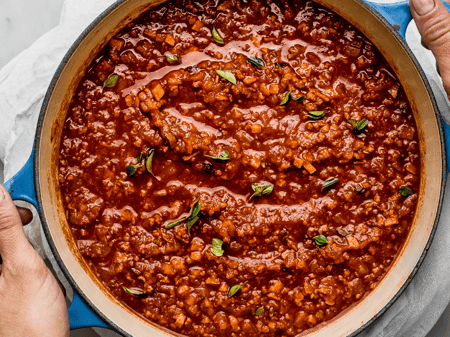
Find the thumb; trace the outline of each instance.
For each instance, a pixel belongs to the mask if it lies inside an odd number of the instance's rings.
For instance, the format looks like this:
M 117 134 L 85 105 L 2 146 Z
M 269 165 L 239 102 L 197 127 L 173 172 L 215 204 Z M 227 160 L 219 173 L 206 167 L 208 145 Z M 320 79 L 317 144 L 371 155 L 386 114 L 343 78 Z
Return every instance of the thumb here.
M 417 25 L 419 31 L 424 41 L 433 53 L 436 59 L 439 71 L 442 78 L 443 84 L 448 96 L 450 97 L 450 18 L 450 14 L 446 8 L 440 0 L 410 0 L 411 8 L 411 12 Z
M 19 214 L 9 194 L 4 187 L 0 184 L 0 254 L 2 257 L 4 263 L 12 262 L 17 263 L 26 259 L 33 254 L 34 250 L 28 241 L 23 230 L 22 222 Z

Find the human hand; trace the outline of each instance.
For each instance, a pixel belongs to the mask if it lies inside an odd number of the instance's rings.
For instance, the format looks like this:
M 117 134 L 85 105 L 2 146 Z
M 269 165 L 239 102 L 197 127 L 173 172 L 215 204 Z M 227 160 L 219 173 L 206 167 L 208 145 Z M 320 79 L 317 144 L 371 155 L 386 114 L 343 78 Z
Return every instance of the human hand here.
M 411 12 L 416 23 L 423 40 L 423 44 L 432 51 L 436 59 L 438 70 L 443 82 L 444 88 L 450 99 L 450 18 L 450 14 L 441 1 L 442 0 L 410 0 Z
M 69 324 L 67 308 L 63 294 L 58 283 L 46 266 L 44 262 L 28 241 L 23 231 L 21 218 L 27 217 L 27 213 L 22 211 L 20 216 L 9 194 L 4 187 L 0 185 L 0 254 L 4 263 L 0 266 L 0 337 L 16 337 L 20 336 L 35 337 L 54 337 L 69 336 Z

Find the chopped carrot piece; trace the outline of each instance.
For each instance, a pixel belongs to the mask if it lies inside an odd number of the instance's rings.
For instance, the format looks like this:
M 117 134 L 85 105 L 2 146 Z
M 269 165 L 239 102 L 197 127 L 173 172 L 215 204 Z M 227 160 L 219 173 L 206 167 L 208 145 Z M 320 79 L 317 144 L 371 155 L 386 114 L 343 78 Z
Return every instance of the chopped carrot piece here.
M 279 92 L 279 88 L 278 84 L 270 84 L 269 88 L 270 94 L 278 94 Z
M 166 39 L 165 37 L 165 42 L 170 45 L 173 46 L 174 46 L 176 42 L 175 39 L 172 34 L 167 34 Z
M 252 77 L 248 77 L 243 80 L 244 84 L 248 85 L 253 83 L 256 82 L 256 78 Z
M 293 163 L 296 168 L 301 168 L 303 165 L 304 161 L 300 158 L 297 157 L 295 158 Z
M 155 99 L 159 102 L 162 98 L 164 96 L 165 92 L 163 88 L 159 82 L 151 91 Z
M 120 52 L 124 44 L 124 40 L 120 39 L 113 38 L 112 40 L 111 38 L 110 45 L 111 47 L 116 49 Z
M 304 168 L 311 174 L 313 174 L 316 170 L 312 164 L 307 161 L 305 161 L 303 165 Z
M 198 19 L 192 27 L 192 30 L 198 32 L 203 28 L 203 23 L 199 20 Z

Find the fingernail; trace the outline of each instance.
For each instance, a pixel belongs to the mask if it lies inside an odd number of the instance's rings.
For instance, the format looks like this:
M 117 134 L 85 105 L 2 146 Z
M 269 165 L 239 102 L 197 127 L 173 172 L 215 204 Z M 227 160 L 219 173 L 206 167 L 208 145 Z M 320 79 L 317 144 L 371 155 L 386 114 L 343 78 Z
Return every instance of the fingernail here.
M 4 193 L 2 188 L 0 188 L 0 201 L 4 199 L 5 198 Z
M 413 0 L 412 3 L 413 1 L 414 10 L 420 15 L 425 15 L 429 13 L 435 6 L 435 1 L 433 0 Z

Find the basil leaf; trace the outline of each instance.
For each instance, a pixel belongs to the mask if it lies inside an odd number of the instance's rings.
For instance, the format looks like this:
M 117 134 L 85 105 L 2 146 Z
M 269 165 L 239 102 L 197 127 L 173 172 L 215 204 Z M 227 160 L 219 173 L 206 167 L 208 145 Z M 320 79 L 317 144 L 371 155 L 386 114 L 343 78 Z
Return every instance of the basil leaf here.
M 248 57 L 247 62 L 257 67 L 258 68 L 263 68 L 265 67 L 265 63 L 262 59 L 252 56 L 254 57 Z
M 283 101 L 278 105 L 283 106 L 287 105 L 290 101 L 292 96 L 292 92 L 290 90 L 283 100 Z
M 403 187 L 400 187 L 399 191 L 400 193 L 403 197 L 407 197 L 413 194 L 413 193 L 411 189 L 405 186 L 401 186 Z
M 190 236 L 190 230 L 199 218 L 199 216 L 198 215 L 201 209 L 201 201 L 200 199 L 195 202 L 190 211 L 189 215 L 186 217 L 181 218 L 171 223 L 164 228 L 166 229 L 170 229 L 175 227 L 186 221 L 186 226 Z
M 303 95 L 298 98 L 295 98 L 293 99 L 299 103 L 302 103 L 306 98 L 307 97 Z
M 254 314 L 255 316 L 259 316 L 263 314 L 264 310 L 264 306 L 259 307 L 257 310 L 256 310 Z
M 207 155 L 205 156 L 208 157 L 214 160 L 223 161 L 228 161 L 230 159 L 229 156 L 229 152 L 225 150 L 221 152 L 220 156 L 216 157 L 211 156 Z
M 308 112 L 308 117 L 311 119 L 315 120 L 319 120 L 323 118 L 325 116 L 326 112 L 324 111 L 312 111 Z
M 220 35 L 215 28 L 216 27 L 213 27 L 212 32 L 213 37 L 216 43 L 220 44 L 224 44 L 224 40 L 223 39 Z
M 136 173 L 137 167 L 134 165 L 129 165 L 126 169 L 127 174 L 128 176 L 132 176 Z
M 219 257 L 223 256 L 224 252 L 224 250 L 215 248 L 212 247 L 210 250 L 212 254 Z
M 212 242 L 212 246 L 217 249 L 221 249 L 223 244 L 223 241 L 222 240 L 217 238 L 213 238 Z
M 353 119 L 350 119 L 346 121 L 348 122 L 352 125 L 354 134 L 355 133 L 358 133 L 362 131 L 363 129 L 367 127 L 368 123 L 368 121 L 367 119 L 363 119 L 359 121 L 357 121 Z
M 177 55 L 173 54 L 166 54 L 166 58 L 167 62 L 172 63 L 170 64 L 179 63 L 179 59 Z
M 242 286 L 240 285 L 236 285 L 232 287 L 231 287 L 228 293 L 228 297 L 230 298 L 235 295 Z
M 145 292 L 142 290 L 134 288 L 127 288 L 123 286 L 123 290 L 127 293 L 132 295 L 136 297 L 146 298 L 147 296 L 146 292 Z
M 275 66 L 280 68 L 283 67 L 287 66 L 289 64 L 287 63 L 280 63 L 276 62 L 275 65 Z
M 201 209 L 202 204 L 200 199 L 198 199 L 194 204 L 192 207 L 190 214 L 187 219 L 187 220 L 191 220 L 192 219 L 198 215 Z
M 274 185 L 273 187 L 273 185 L 268 185 L 264 187 L 261 192 L 262 195 L 266 195 L 270 194 L 273 190 Z
M 142 153 L 140 153 L 136 159 L 139 164 L 142 160 Z
M 328 178 L 324 183 L 322 187 L 322 191 L 323 191 L 328 188 L 334 185 L 338 182 L 338 178 Z
M 237 83 L 237 81 L 235 77 L 232 73 L 228 71 L 216 70 L 217 74 L 223 78 L 227 80 L 233 84 L 236 85 Z
M 262 161 L 261 163 L 261 167 L 264 168 L 268 167 L 267 166 L 267 162 L 266 161 Z
M 256 184 L 255 183 L 251 185 L 254 192 L 250 197 L 249 200 L 250 202 L 253 197 L 261 197 L 261 196 L 270 194 L 273 190 L 274 186 L 271 184 L 260 187 Z
M 359 121 L 356 125 L 356 130 L 359 132 L 363 130 L 368 124 L 368 120 L 367 119 L 363 119 Z
M 190 231 L 193 226 L 197 221 L 199 218 L 198 216 L 194 216 L 194 217 L 189 219 L 188 217 L 186 224 L 186 228 L 188 229 L 188 233 L 190 237 Z
M 108 76 L 108 77 L 104 82 L 102 88 L 111 88 L 115 86 L 118 80 L 119 76 L 115 74 L 112 74 Z
M 146 169 L 150 174 L 156 178 L 152 171 L 152 162 L 155 151 L 154 149 L 150 149 L 148 153 L 148 155 L 145 164 Z
M 319 235 L 314 238 L 314 239 L 317 246 L 322 246 L 328 244 L 328 242 L 327 238 L 323 235 Z
M 184 217 L 182 218 L 177 220 L 171 223 L 165 227 L 165 229 L 169 229 L 173 228 L 177 226 L 186 220 L 186 217 Z

